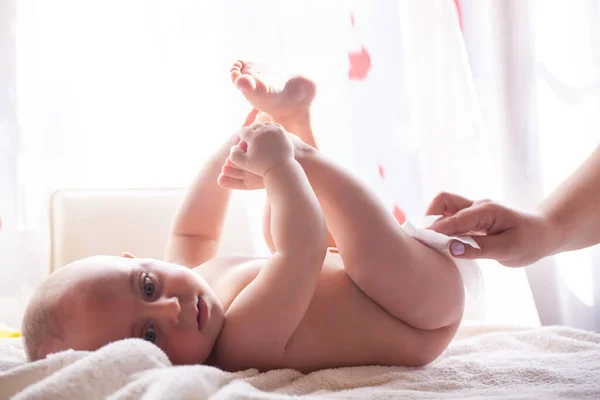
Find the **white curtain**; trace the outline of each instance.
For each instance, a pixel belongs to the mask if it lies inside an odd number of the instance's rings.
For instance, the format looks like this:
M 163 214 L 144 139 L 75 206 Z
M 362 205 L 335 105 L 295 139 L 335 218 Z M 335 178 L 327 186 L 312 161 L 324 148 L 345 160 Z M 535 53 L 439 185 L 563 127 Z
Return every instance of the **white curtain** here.
M 555 1 L 549 4 L 535 0 L 535 44 L 536 66 L 535 76 L 539 126 L 540 148 L 544 195 L 548 194 L 564 179 L 581 164 L 600 143 L 600 63 L 600 4 L 597 0 Z M 555 256 L 554 263 L 550 268 L 555 285 L 550 286 L 540 285 L 537 296 L 542 302 L 549 297 L 555 298 L 559 306 L 548 312 L 548 323 L 562 323 L 600 332 L 600 246 Z
M 16 1 L 9 0 L 0 2 L 0 323 L 10 324 L 18 320 L 17 315 L 22 309 L 22 305 L 28 296 L 24 287 L 36 268 L 25 269 L 24 266 L 36 257 L 31 255 L 31 249 L 24 245 L 23 236 L 16 235 L 18 191 L 18 177 L 17 173 L 18 153 L 21 148 L 20 132 L 16 114 L 16 100 L 17 96 L 16 85 Z M 21 259 L 24 263 L 20 264 Z
M 599 143 L 600 71 L 598 57 L 600 50 L 600 25 L 599 2 L 595 0 L 567 0 L 539 1 L 509 0 L 500 2 L 491 0 L 462 0 L 464 34 L 475 84 L 482 107 L 486 131 L 499 137 L 497 152 L 501 155 L 502 181 L 496 198 L 513 206 L 531 209 L 544 197 L 550 193 L 572 172 L 577 168 Z M 597 247 L 563 254 L 543 260 L 527 268 L 526 272 L 542 324 L 566 324 L 584 329 L 600 331 L 600 253 Z M 507 299 L 512 297 L 512 286 L 507 284 L 505 288 Z
M 526 83 L 530 72 L 523 72 L 513 83 L 503 65 L 502 53 L 480 54 L 481 67 L 474 62 L 472 29 L 496 29 L 495 44 L 502 38 L 496 25 L 474 27 L 467 17 L 468 5 L 463 6 L 468 57 L 453 0 L 318 1 L 191 1 L 108 0 L 100 2 L 73 0 L 3 0 L 9 12 L 0 14 L 1 37 L 8 37 L 8 47 L 0 48 L 10 71 L 0 77 L 0 101 L 14 105 L 2 109 L 0 152 L 0 216 L 4 221 L 0 235 L 0 271 L 3 277 L 0 298 L 0 322 L 18 326 L 27 297 L 47 272 L 47 204 L 53 189 L 69 187 L 167 187 L 187 185 L 208 153 L 242 121 L 248 106 L 228 81 L 228 67 L 237 57 L 257 60 L 283 70 L 306 73 L 317 81 L 319 92 L 313 109 L 317 139 L 323 151 L 350 169 L 377 192 L 391 210 L 397 207 L 410 218 L 422 215 L 429 200 L 440 190 L 455 191 L 474 198 L 489 197 L 533 204 L 544 194 L 534 186 L 521 198 L 516 196 L 531 179 L 547 186 L 544 164 L 538 159 L 542 141 L 520 134 L 526 131 L 525 108 L 513 118 L 504 107 L 516 98 L 495 96 Z M 512 270 L 483 261 L 485 293 L 475 312 L 485 320 L 502 323 L 539 324 L 539 319 L 524 270 Z M 531 165 L 532 171 L 523 177 L 517 165 Z M 535 93 L 532 88 L 520 104 L 528 103 Z M 498 22 L 488 9 L 486 18 Z

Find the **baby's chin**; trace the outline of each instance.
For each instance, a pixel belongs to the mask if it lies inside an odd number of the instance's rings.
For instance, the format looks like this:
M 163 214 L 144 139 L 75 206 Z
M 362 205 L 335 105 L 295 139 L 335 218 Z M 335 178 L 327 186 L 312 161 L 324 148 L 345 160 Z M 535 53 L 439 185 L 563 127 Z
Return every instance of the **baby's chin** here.
M 182 348 L 175 354 L 166 352 L 167 355 L 173 365 L 201 365 L 209 363 L 212 353 L 213 348 L 212 346 L 200 349 L 192 345 Z

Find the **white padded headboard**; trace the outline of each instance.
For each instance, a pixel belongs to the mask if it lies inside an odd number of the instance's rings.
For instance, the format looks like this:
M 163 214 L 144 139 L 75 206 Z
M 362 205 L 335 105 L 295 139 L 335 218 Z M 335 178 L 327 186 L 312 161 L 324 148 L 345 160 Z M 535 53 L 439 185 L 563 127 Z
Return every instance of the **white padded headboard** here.
M 54 193 L 51 202 L 51 261 L 50 266 L 51 272 L 75 260 L 94 255 L 121 255 L 125 250 L 139 257 L 147 257 L 163 259 L 167 240 L 173 218 L 185 194 L 185 189 L 124 189 L 120 190 L 61 190 Z M 234 192 L 229 208 L 219 252 L 252 254 L 256 253 L 256 231 L 252 227 L 248 209 L 245 205 L 241 193 Z

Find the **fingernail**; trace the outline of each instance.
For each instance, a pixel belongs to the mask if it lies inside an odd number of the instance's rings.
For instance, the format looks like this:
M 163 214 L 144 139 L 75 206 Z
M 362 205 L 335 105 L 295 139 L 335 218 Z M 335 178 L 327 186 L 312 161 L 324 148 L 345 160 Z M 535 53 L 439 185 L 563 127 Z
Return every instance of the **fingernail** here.
M 465 252 L 465 246 L 462 242 L 458 241 L 453 241 L 450 246 L 450 250 L 452 254 L 452 255 L 457 256 L 463 255 Z

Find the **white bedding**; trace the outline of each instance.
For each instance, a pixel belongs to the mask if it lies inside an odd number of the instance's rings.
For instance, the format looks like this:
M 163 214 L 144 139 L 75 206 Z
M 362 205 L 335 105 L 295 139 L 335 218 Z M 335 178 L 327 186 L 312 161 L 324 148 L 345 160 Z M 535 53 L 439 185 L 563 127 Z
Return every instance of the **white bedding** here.
M 280 370 L 259 374 L 256 370 L 228 373 L 206 366 L 172 367 L 164 353 L 152 345 L 137 339 L 130 339 L 108 345 L 94 353 L 67 351 L 34 363 L 25 363 L 18 339 L 0 339 L 0 399 L 68 399 L 75 398 L 150 399 L 207 398 L 224 399 L 237 398 L 270 399 L 301 395 L 313 398 L 454 399 L 462 398 L 493 399 L 551 399 L 555 398 L 600 399 L 600 334 L 563 327 L 525 328 L 472 324 L 464 324 L 453 343 L 437 361 L 423 368 L 412 368 L 372 366 L 323 370 L 307 375 L 291 370 Z

